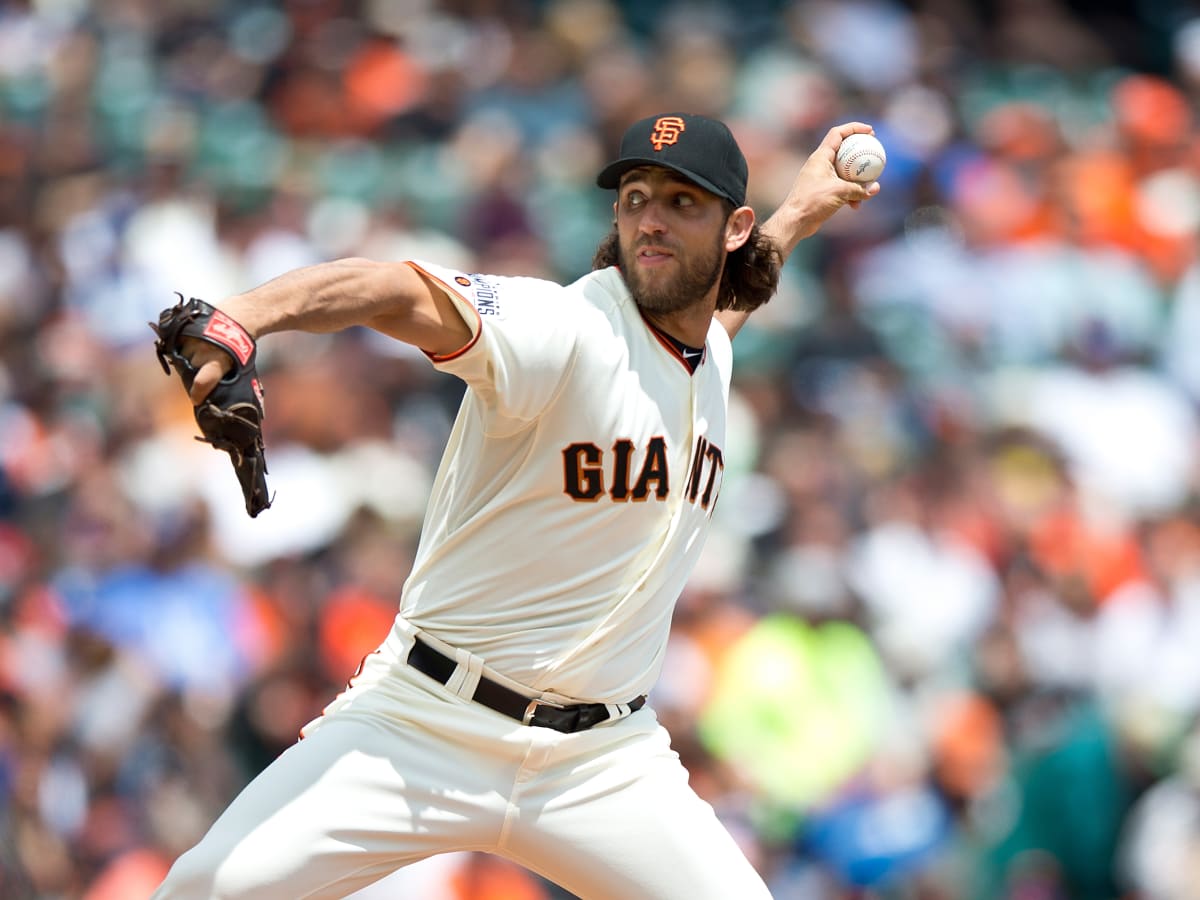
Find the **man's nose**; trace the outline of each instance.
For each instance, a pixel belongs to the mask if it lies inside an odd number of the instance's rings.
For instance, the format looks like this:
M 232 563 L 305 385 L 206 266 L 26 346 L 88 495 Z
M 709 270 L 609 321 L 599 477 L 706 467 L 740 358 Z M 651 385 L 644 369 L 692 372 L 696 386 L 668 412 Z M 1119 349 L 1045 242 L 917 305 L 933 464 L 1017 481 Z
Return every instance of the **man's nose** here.
M 660 234 L 667 231 L 667 226 L 659 203 L 652 201 L 646 204 L 638 221 L 639 230 L 649 234 Z

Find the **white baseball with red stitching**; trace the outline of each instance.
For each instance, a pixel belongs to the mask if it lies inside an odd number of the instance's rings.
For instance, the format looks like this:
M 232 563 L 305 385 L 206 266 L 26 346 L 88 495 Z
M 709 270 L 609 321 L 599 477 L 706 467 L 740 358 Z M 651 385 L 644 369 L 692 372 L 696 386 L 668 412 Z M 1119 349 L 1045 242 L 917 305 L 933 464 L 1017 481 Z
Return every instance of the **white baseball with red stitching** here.
M 883 171 L 887 161 L 885 149 L 879 140 L 871 134 L 855 133 L 844 139 L 837 153 L 835 167 L 840 177 L 846 180 L 866 184 L 876 181 Z

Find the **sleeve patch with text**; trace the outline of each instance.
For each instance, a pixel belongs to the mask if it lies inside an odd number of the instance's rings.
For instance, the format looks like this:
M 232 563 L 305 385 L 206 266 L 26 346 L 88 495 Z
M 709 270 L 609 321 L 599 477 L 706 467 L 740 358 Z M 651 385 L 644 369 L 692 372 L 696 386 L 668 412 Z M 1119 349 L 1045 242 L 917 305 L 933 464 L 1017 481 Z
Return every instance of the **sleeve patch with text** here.
M 499 288 L 496 284 L 487 280 L 484 276 L 477 274 L 455 276 L 454 282 L 462 291 L 463 296 L 474 306 L 480 316 L 501 316 L 501 310 Z

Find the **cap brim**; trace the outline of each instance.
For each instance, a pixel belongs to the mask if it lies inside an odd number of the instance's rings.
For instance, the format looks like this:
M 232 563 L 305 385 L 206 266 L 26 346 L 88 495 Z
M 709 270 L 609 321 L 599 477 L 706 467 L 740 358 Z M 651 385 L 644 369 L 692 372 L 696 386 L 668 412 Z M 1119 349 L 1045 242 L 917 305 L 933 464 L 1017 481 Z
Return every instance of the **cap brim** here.
M 596 179 L 597 186 L 606 189 L 615 189 L 619 187 L 621 177 L 630 170 L 644 166 L 651 166 L 668 169 L 683 176 L 687 180 L 712 193 L 735 203 L 738 202 L 725 191 L 719 188 L 710 181 L 685 168 L 658 159 L 646 157 L 628 157 L 616 161 L 610 164 L 599 173 Z

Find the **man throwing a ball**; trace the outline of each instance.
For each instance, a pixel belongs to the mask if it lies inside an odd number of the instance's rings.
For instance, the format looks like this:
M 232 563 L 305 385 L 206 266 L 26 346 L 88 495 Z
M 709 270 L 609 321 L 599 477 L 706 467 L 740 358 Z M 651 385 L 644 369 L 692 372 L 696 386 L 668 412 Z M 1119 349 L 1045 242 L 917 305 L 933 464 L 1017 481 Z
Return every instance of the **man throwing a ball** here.
M 299 269 L 217 305 L 253 341 L 286 329 L 325 333 L 361 324 L 422 349 L 435 367 L 460 377 L 468 386 L 431 493 L 416 560 L 390 633 L 299 740 L 247 786 L 193 849 L 179 857 L 156 898 L 342 898 L 424 856 L 455 850 L 487 851 L 518 862 L 586 900 L 767 898 L 766 886 L 707 804 L 697 797 L 647 698 L 662 665 L 673 607 L 698 557 L 722 486 L 733 336 L 750 313 L 775 293 L 781 265 L 793 248 L 843 205 L 858 206 L 880 188 L 839 179 L 833 164 L 843 139 L 871 128 L 856 122 L 833 128 L 801 168 L 785 201 L 761 227 L 746 202 L 747 162 L 726 125 L 701 116 L 667 112 L 633 124 L 597 184 L 615 192 L 614 229 L 597 250 L 595 270 L 571 284 L 450 270 L 428 262 L 345 259 Z M 236 361 L 218 342 L 192 341 L 185 348 L 195 373 L 189 394 L 199 404 Z

